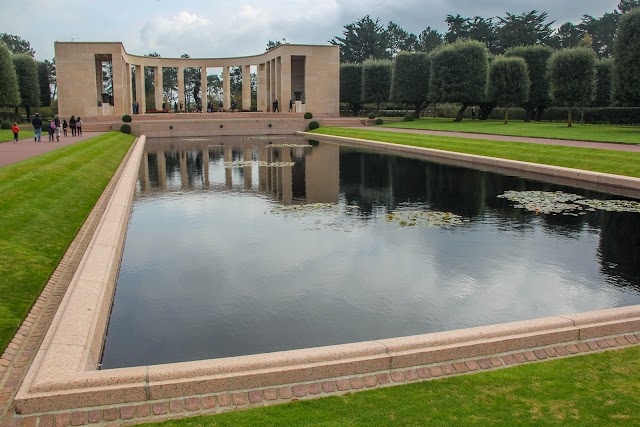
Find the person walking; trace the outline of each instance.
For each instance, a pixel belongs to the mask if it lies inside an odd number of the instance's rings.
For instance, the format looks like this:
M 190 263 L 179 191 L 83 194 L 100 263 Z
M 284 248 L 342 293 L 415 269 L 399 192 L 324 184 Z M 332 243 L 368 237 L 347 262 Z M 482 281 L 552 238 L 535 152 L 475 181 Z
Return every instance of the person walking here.
M 65 118 L 62 123 L 63 135 L 66 136 L 67 136 L 68 123 L 67 122 Z
M 61 121 L 58 114 L 56 114 L 54 120 L 55 127 L 55 131 L 56 141 L 59 142 L 60 132 L 61 125 Z
M 47 131 L 48 129 L 49 142 L 53 142 L 54 140 L 55 124 L 53 120 L 50 120 L 48 126 Z
M 291 98 L 289 104 L 289 108 L 288 112 L 291 113 L 293 110 L 293 101 Z
M 82 121 L 80 117 L 79 116 L 76 120 L 76 132 L 77 136 L 81 136 L 82 134 L 82 125 L 83 125 Z
M 69 121 L 69 126 L 71 130 L 71 135 L 72 137 L 76 136 L 76 120 L 75 116 L 72 115 Z
M 19 133 L 20 129 L 17 124 L 18 123 L 14 122 L 12 127 L 12 131 L 14 136 L 14 143 L 17 143 L 19 138 Z
M 41 142 L 42 128 L 43 124 L 42 120 L 39 115 L 39 113 L 35 113 L 35 115 L 32 121 L 32 125 L 34 130 L 34 142 Z

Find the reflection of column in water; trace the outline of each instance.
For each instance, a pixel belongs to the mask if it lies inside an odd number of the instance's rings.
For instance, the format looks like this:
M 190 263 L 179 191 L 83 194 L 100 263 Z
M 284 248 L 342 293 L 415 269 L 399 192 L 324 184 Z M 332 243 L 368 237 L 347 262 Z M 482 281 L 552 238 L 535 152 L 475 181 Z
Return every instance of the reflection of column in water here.
M 232 147 L 229 145 L 224 145 L 223 149 L 224 155 L 224 161 L 227 162 L 232 162 L 233 160 L 232 151 Z M 225 168 L 225 181 L 227 189 L 232 187 L 232 172 L 233 172 L 232 168 Z
M 307 201 L 311 203 L 337 203 L 339 194 L 339 146 L 331 144 L 323 143 L 309 150 L 305 160 L 305 176 Z
M 259 191 L 266 191 L 267 187 L 267 176 L 268 170 L 264 167 L 258 167 L 259 183 Z M 267 156 L 268 150 L 267 146 L 260 146 L 258 150 L 258 160 L 266 162 L 267 160 Z
M 166 190 L 167 186 L 167 170 L 165 154 L 163 150 L 159 150 L 157 153 L 158 177 L 159 186 L 162 190 Z
M 292 174 L 293 168 L 290 166 L 285 166 L 287 167 L 278 168 L 281 177 L 280 181 L 282 198 L 283 203 L 287 204 L 291 204 L 293 196 L 292 178 Z M 281 148 L 281 159 L 278 161 L 285 162 L 291 162 L 291 148 Z
M 144 193 L 148 192 L 150 188 L 149 165 L 149 153 L 145 151 L 142 157 L 142 166 L 140 170 L 141 192 Z
M 203 187 L 206 191 L 210 188 L 209 177 L 209 148 L 205 146 L 202 150 L 202 157 L 203 179 Z
M 181 182 L 181 186 L 182 190 L 187 190 L 188 188 L 187 165 L 187 153 L 183 151 L 179 152 L 180 158 L 180 166 Z
M 248 165 L 244 167 L 244 189 L 249 191 L 252 187 L 252 165 Z M 252 147 L 244 147 L 244 154 L 243 158 L 245 162 L 252 161 Z

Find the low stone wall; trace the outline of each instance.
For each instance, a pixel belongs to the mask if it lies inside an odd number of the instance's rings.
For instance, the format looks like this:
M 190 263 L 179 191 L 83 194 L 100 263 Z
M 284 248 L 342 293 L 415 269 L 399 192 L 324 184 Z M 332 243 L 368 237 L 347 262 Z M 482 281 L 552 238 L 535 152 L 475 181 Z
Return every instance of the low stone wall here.
M 133 135 L 144 135 L 148 137 L 180 137 L 213 136 L 266 135 L 281 135 L 286 134 L 290 135 L 297 131 L 302 131 L 306 129 L 310 120 L 306 120 L 302 118 L 251 118 L 243 119 L 237 118 L 201 120 L 161 120 L 143 121 L 135 120 L 130 123 Z M 122 123 L 113 123 L 112 130 L 120 130 Z
M 506 366 L 619 346 L 636 345 L 640 336 L 640 306 L 634 306 L 408 337 L 221 359 L 106 370 L 97 370 L 110 309 L 145 138 L 141 137 L 136 144 L 101 220 L 39 350 L 15 399 L 17 421 L 23 425 L 58 426 L 91 424 L 104 425 L 115 422 L 125 424 L 263 405 L 395 384 Z

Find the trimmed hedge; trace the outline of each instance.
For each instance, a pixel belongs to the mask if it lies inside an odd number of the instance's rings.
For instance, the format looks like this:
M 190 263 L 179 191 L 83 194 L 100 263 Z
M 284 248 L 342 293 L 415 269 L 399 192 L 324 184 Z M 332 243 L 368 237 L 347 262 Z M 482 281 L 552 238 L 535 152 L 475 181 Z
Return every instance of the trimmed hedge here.
M 308 120 L 313 118 L 313 114 L 310 112 L 305 112 L 304 116 L 305 117 L 303 118 Z
M 414 115 L 411 113 L 407 113 L 404 117 L 404 121 L 407 122 L 414 121 Z
M 11 129 L 13 125 L 13 123 L 9 121 L 2 121 L 0 124 L 0 129 L 5 129 L 3 130 Z
M 375 122 L 376 125 L 382 125 L 384 122 L 382 118 L 377 118 Z
M 126 134 L 130 134 L 132 129 L 130 125 L 125 123 L 124 125 L 123 123 L 120 129 L 121 132 Z
M 132 116 L 127 114 L 122 116 L 122 121 L 126 123 L 128 123 L 132 121 Z
M 376 118 L 376 114 L 374 113 L 369 113 L 368 116 L 369 119 L 373 119 Z
M 311 121 L 309 124 L 309 130 L 313 130 L 319 128 L 320 126 L 320 124 L 316 121 Z

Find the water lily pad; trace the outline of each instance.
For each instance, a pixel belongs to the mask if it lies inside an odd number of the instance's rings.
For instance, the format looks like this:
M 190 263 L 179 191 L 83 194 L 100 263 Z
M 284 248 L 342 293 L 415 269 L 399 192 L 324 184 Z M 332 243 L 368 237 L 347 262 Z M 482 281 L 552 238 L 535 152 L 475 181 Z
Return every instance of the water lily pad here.
M 574 216 L 584 215 L 589 211 L 594 211 L 598 209 L 611 212 L 640 212 L 640 203 L 636 201 L 587 199 L 580 195 L 558 191 L 554 192 L 534 191 L 508 191 L 503 194 L 496 197 L 505 199 L 515 202 L 514 207 L 527 210 L 532 212 L 544 214 L 560 214 Z
M 466 221 L 460 216 L 449 212 L 431 211 L 391 211 L 386 216 L 386 222 L 395 223 L 403 227 L 412 227 L 416 226 L 427 227 L 444 227 L 452 225 L 461 225 Z

